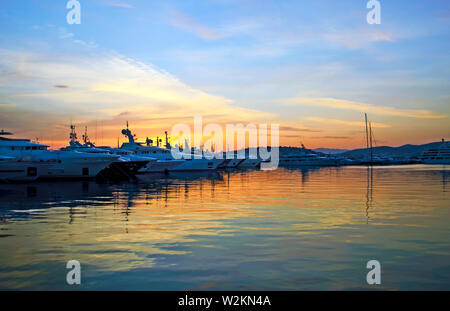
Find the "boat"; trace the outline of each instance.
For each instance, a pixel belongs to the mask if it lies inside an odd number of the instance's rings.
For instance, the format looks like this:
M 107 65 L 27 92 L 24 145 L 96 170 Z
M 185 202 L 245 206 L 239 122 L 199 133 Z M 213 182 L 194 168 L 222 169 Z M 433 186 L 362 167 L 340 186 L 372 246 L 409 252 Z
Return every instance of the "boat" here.
M 6 135 L 11 135 L 4 132 L 0 132 L 0 155 L 22 159 L 27 158 L 40 163 L 50 163 L 47 172 L 38 178 L 94 178 L 104 169 L 108 167 L 120 157 L 116 155 L 79 152 L 56 150 L 48 150 L 49 146 L 36 142 L 32 142 L 28 139 L 16 139 L 3 137 Z
M 338 166 L 341 162 L 336 158 L 331 156 L 323 155 L 311 150 L 306 148 L 302 143 L 301 145 L 301 149 L 295 149 L 295 151 L 285 152 L 280 152 L 279 159 L 279 166 Z
M 223 161 L 219 166 L 219 168 L 237 168 L 238 166 L 244 159 L 241 159 L 237 158 L 236 153 L 237 152 L 233 152 L 232 158 L 227 152 L 223 152 L 222 155 Z
M 147 166 L 150 166 L 152 162 L 156 162 L 158 160 L 153 158 L 140 157 L 129 151 L 117 148 L 105 147 L 96 147 L 90 140 L 87 133 L 87 127 L 85 127 L 85 132 L 82 137 L 83 143 L 79 143 L 74 125 L 70 125 L 71 130 L 69 146 L 59 149 L 65 151 L 81 152 L 99 154 L 110 154 L 118 156 L 117 161 L 113 162 L 109 167 L 100 172 L 101 177 L 112 179 L 129 179 L 134 177 L 139 171 Z
M 431 148 L 427 150 L 424 151 L 420 158 L 423 164 L 450 164 L 450 142 L 446 142 L 443 138 L 442 140 L 442 144 L 440 145 L 436 148 Z
M 256 168 L 260 165 L 261 161 L 261 159 L 257 159 L 247 158 L 243 160 L 238 164 L 238 168 Z
M 121 149 L 129 150 L 141 156 L 157 158 L 159 163 L 172 166 L 166 168 L 167 171 L 189 171 L 210 170 L 214 170 L 224 161 L 221 159 L 207 159 L 201 155 L 185 152 L 176 148 L 171 148 L 170 144 L 168 144 L 167 133 L 166 136 L 166 148 L 159 147 L 159 139 L 156 146 L 152 145 L 153 141 L 147 138 L 145 143 L 135 141 L 135 135 L 132 134 L 128 127 L 128 121 L 127 123 L 127 128 L 122 130 L 122 134 L 128 138 L 128 142 L 125 142 L 121 145 Z
M 30 158 L 18 158 L 0 155 L 0 181 L 4 182 L 27 181 L 33 181 L 39 178 L 48 174 L 48 168 L 54 163 L 48 162 L 38 162 L 34 161 Z

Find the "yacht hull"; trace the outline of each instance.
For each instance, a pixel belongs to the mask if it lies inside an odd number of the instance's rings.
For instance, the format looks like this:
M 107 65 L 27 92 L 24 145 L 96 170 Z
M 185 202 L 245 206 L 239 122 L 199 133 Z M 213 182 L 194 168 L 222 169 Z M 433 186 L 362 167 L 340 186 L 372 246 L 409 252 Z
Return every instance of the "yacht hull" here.
M 257 159 L 245 159 L 240 163 L 239 163 L 238 167 L 241 168 L 255 168 L 259 166 L 261 162 L 261 160 Z
M 208 160 L 208 159 L 203 158 L 201 159 L 185 159 L 185 161 L 179 165 L 168 171 L 201 171 L 216 170 L 220 164 L 225 160 L 221 159 L 212 159 Z
M 173 169 L 178 166 L 185 161 L 181 160 L 159 160 L 150 163 L 144 168 L 139 171 L 139 173 L 165 173 Z
M 246 161 L 243 159 L 229 159 L 231 160 L 227 163 L 226 167 L 229 168 L 235 168 L 239 166 L 241 162 Z
M 33 181 L 37 179 L 42 176 L 46 175 L 48 171 L 48 165 L 43 164 L 34 162 L 8 161 L 9 162 L 0 163 L 0 181 L 4 181 L 8 182 L 15 181 Z
M 102 171 L 111 165 L 115 161 L 99 161 L 88 159 L 64 159 L 59 163 L 52 166 L 48 169 L 48 174 L 41 177 L 43 178 L 94 178 Z

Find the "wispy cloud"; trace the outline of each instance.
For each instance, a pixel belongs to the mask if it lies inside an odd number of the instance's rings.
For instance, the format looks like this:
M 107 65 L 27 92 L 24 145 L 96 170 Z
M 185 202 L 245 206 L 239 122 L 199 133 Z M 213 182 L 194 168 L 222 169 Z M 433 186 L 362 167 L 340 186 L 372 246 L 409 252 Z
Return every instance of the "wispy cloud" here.
M 366 48 L 373 43 L 385 41 L 386 42 L 393 42 L 397 39 L 390 33 L 377 30 L 357 29 L 343 29 L 339 30 L 334 30 L 323 33 L 322 36 L 329 41 L 338 45 L 343 46 L 347 48 L 354 49 Z
M 176 77 L 150 64 L 143 63 L 116 53 L 105 53 L 58 55 L 56 56 L 38 52 L 0 49 L 0 72 L 11 73 L 0 78 L 0 102 L 10 102 L 15 104 L 20 111 L 40 111 L 44 118 L 46 113 L 50 115 L 55 111 L 67 117 L 72 114 L 79 120 L 115 120 L 116 126 L 115 131 L 125 117 L 130 120 L 141 120 L 137 124 L 142 128 L 156 127 L 167 128 L 169 118 L 174 125 L 187 117 L 200 115 L 206 118 L 211 118 L 216 122 L 233 122 L 237 116 L 244 121 L 261 121 L 274 118 L 273 114 L 237 106 L 229 99 L 196 89 L 182 82 Z M 23 117 L 14 122 L 10 119 L 10 124 L 18 125 L 26 119 Z M 158 122 L 147 121 L 156 116 L 164 121 Z M 8 113 L 8 119 L 14 118 L 14 113 Z M 32 116 L 32 112 L 19 115 Z
M 321 130 L 312 129 L 306 128 L 300 128 L 289 126 L 280 126 L 279 130 L 281 131 L 296 132 L 321 132 Z
M 331 98 L 290 98 L 285 100 L 285 102 L 291 105 L 297 105 L 321 107 L 336 109 L 354 110 L 355 111 L 371 113 L 381 115 L 385 115 L 426 119 L 436 119 L 445 118 L 448 116 L 442 113 L 438 113 L 428 110 L 402 109 L 386 106 L 380 106 L 346 100 Z
M 175 9 L 169 10 L 170 19 L 170 23 L 174 26 L 182 30 L 193 34 L 203 39 L 208 40 L 216 40 L 222 38 L 224 35 L 213 28 L 203 25 L 199 22 L 193 18 Z
M 108 4 L 111 6 L 125 8 L 131 9 L 132 8 L 136 8 L 132 5 L 127 3 L 121 2 L 116 2 Z
M 353 137 L 345 136 L 322 136 L 318 137 L 314 137 L 314 138 L 321 139 L 334 139 L 332 140 L 337 139 L 350 139 Z
M 307 117 L 306 120 L 324 123 L 326 124 L 341 125 L 349 126 L 364 127 L 365 123 L 361 121 L 351 121 L 334 119 L 318 117 Z M 380 123 L 372 122 L 371 125 L 374 128 L 389 128 L 392 126 L 384 123 Z

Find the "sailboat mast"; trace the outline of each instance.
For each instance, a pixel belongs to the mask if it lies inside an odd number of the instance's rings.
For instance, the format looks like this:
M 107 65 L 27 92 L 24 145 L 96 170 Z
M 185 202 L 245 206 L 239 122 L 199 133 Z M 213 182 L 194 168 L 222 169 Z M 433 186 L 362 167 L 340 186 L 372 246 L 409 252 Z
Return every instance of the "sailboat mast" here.
M 371 122 L 369 122 L 369 127 L 370 143 L 370 163 L 372 163 L 373 159 L 373 150 L 372 135 L 373 135 L 372 133 Z
M 367 113 L 365 113 L 365 122 L 366 138 L 366 147 L 369 152 L 369 139 L 368 126 Z

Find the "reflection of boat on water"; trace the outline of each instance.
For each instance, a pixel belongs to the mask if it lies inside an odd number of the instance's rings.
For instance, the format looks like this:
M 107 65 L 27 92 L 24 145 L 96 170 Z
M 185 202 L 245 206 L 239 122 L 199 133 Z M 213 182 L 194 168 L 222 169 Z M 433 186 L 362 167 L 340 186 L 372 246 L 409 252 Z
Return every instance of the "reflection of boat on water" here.
M 12 209 L 23 210 L 39 208 L 62 207 L 80 206 L 83 202 L 87 205 L 94 206 L 109 204 L 113 198 L 112 187 L 108 184 L 98 183 L 94 181 L 65 181 L 61 182 L 47 181 L 38 181 L 31 183 L 9 184 L 0 184 L 0 211 L 7 209 Z
M 338 169 L 337 167 L 329 166 L 285 166 L 278 169 L 282 169 L 284 174 L 291 173 L 295 174 L 299 172 L 300 170 L 301 174 L 301 180 L 302 184 L 303 184 L 307 183 L 310 177 L 316 173 L 323 170 L 330 170 L 330 169 L 334 170 Z
M 180 171 L 172 171 L 169 175 L 161 174 L 150 174 L 152 175 L 145 174 L 137 175 L 138 181 L 143 182 L 147 182 L 158 181 L 162 179 L 167 180 L 197 180 L 201 179 L 216 180 L 223 180 L 223 175 L 216 171 L 192 171 L 188 172 Z
M 373 167 L 368 165 L 367 170 L 367 182 L 366 199 L 365 203 L 366 211 L 366 222 L 368 223 L 370 218 L 369 214 L 369 210 L 372 208 L 373 202 Z
M 78 212 L 70 210 L 73 207 L 106 207 L 113 208 L 126 206 L 128 215 L 132 212 L 129 208 L 135 206 L 137 200 L 144 198 L 146 202 L 170 197 L 170 193 L 190 192 L 191 185 L 210 183 L 213 188 L 223 180 L 223 176 L 216 172 L 177 172 L 170 175 L 158 174 L 148 174 L 140 175 L 136 182 L 103 183 L 94 181 L 38 181 L 27 183 L 0 183 L 0 218 L 10 215 L 14 217 L 26 217 L 31 213 L 56 207 L 69 208 L 70 215 Z
M 442 143 L 439 147 L 435 148 L 427 149 L 429 150 L 424 151 L 421 157 L 422 162 L 426 164 L 450 164 L 450 142 L 445 142 L 443 138 Z

